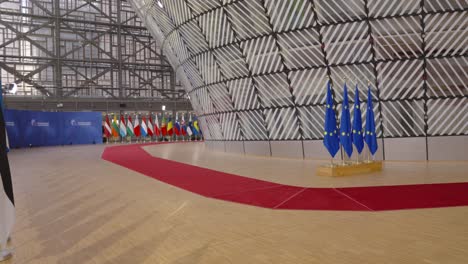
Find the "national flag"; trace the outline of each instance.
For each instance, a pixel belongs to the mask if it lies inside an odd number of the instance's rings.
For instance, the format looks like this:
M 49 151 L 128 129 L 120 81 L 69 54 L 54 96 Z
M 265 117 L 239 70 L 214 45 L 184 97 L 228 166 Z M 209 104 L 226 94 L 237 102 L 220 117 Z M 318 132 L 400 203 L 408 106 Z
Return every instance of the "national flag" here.
M 181 133 L 184 137 L 187 133 L 186 128 L 186 125 L 184 115 L 182 115 L 181 128 Z
M 327 86 L 326 108 L 325 113 L 324 136 L 323 143 L 326 148 L 333 158 L 339 150 L 339 140 L 337 130 L 336 114 L 334 109 L 333 102 L 333 98 L 331 90 L 331 85 L 329 80 Z
M 163 113 L 163 116 L 161 126 L 161 131 L 163 136 L 166 136 L 167 134 L 166 118 L 165 117 Z
M 148 134 L 148 128 L 146 123 L 146 119 L 144 115 L 142 118 L 141 129 L 141 135 L 142 137 L 146 137 Z
M 152 120 L 151 113 L 148 118 L 148 136 L 152 137 L 154 134 L 154 128 Z
M 138 115 L 135 116 L 134 129 L 134 134 L 136 137 L 140 137 L 141 135 L 141 129 L 139 121 Z
M 109 119 L 108 115 L 106 115 L 106 119 L 104 123 L 104 130 L 105 136 L 106 138 L 110 138 L 112 135 L 112 130 Z
M 0 88 L 0 248 L 6 247 L 7 241 L 11 234 L 15 220 L 15 207 L 13 189 L 12 181 L 8 158 L 7 153 L 7 141 L 6 126 L 4 118 L 2 102 L 2 91 Z M 1 82 L 0 85 L 1 88 Z
M 179 130 L 181 130 L 180 125 L 178 118 L 178 116 L 177 114 L 175 123 L 174 127 L 174 131 L 177 136 L 180 136 L 181 135 L 181 131 Z
M 172 119 L 170 116 L 168 122 L 167 127 L 167 131 L 168 135 L 172 136 L 174 131 L 173 130 L 173 124 Z
M 189 120 L 189 121 L 186 127 L 187 133 L 190 138 L 193 134 L 192 127 L 192 116 L 190 113 Z
M 189 122 L 190 130 L 192 130 L 192 132 L 194 136 L 198 136 L 198 131 L 195 127 L 195 124 L 196 120 L 192 122 Z
M 159 123 L 158 116 L 156 113 L 155 117 L 154 128 L 154 132 L 157 137 L 158 137 L 162 134 L 161 133 L 159 126 Z
M 201 132 L 199 127 L 198 124 L 198 120 L 195 120 L 193 123 L 195 129 L 200 133 Z
M 378 149 L 378 145 L 377 141 L 375 124 L 373 108 L 372 97 L 370 86 L 368 88 L 367 108 L 366 115 L 365 136 L 365 141 L 371 154 L 374 155 Z
M 186 131 L 189 137 L 190 135 L 190 138 L 193 134 L 191 126 L 192 121 L 191 123 L 190 121 L 186 127 Z
M 127 122 L 127 135 L 131 137 L 134 136 L 134 128 L 133 123 L 131 117 L 131 115 L 128 115 Z
M 364 146 L 364 142 L 362 130 L 362 119 L 361 114 L 360 103 L 358 85 L 356 84 L 355 92 L 354 105 L 353 120 L 352 135 L 352 139 L 353 143 L 357 150 L 359 154 L 362 152 Z
M 117 118 L 115 114 L 113 119 L 112 126 L 112 136 L 114 137 L 118 137 L 119 135 L 119 128 L 117 122 Z
M 122 138 L 126 137 L 127 133 L 127 131 L 125 123 L 124 117 L 125 116 L 121 115 L 119 127 L 119 131 L 120 135 Z
M 348 99 L 348 95 L 346 83 L 345 82 L 344 88 L 344 92 L 343 97 L 342 110 L 340 124 L 340 142 L 343 147 L 344 150 L 348 156 L 349 157 L 351 157 L 353 151 L 351 133 L 351 126 L 350 113 Z
M 192 122 L 189 122 L 186 128 L 188 136 L 192 137 L 190 136 L 194 135 L 192 127 Z

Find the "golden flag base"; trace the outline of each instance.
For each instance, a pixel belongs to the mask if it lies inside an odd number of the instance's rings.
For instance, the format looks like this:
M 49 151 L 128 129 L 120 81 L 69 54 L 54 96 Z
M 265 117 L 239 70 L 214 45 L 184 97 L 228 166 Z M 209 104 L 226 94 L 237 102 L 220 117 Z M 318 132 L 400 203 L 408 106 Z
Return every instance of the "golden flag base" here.
M 348 176 L 365 174 L 374 172 L 378 172 L 383 170 L 383 161 L 372 161 L 356 162 L 346 161 L 345 163 L 333 164 L 324 164 L 318 167 L 316 171 L 316 175 L 321 176 L 333 176 L 331 177 L 340 176 Z

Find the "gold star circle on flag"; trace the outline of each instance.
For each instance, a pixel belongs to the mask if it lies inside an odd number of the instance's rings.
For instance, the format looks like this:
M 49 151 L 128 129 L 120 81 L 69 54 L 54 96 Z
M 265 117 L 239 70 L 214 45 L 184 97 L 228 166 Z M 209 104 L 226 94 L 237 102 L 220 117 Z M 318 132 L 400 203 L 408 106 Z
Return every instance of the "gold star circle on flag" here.
M 326 132 L 325 130 L 324 135 L 327 135 L 327 131 Z
M 342 136 L 345 136 L 347 134 L 344 132 L 342 132 Z
M 353 129 L 353 133 L 356 133 L 356 130 Z
M 359 109 L 359 105 L 356 105 L 356 109 Z

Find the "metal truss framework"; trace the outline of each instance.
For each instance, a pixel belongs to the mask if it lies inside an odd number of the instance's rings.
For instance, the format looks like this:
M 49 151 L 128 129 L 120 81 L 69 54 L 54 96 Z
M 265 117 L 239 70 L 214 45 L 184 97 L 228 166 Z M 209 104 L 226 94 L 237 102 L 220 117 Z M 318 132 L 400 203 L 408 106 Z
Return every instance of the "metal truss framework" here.
M 9 104 L 22 108 L 37 109 L 57 109 L 57 103 L 61 103 L 64 109 L 110 110 L 127 109 L 121 105 L 125 104 L 133 109 L 149 110 L 164 104 L 173 109 L 178 106 L 185 110 L 191 110 L 185 91 L 176 85 L 175 74 L 167 59 L 162 55 L 159 47 L 128 3 L 122 0 L 9 0 L 0 2 L 0 60 L 1 76 L 3 84 L 16 82 L 19 88 L 16 96 L 8 96 L 7 100 Z
M 404 1 L 382 0 L 300 0 L 283 1 L 270 0 L 129 0 L 160 44 L 169 60 L 178 73 L 197 113 L 206 140 L 220 141 L 295 140 L 323 139 L 324 108 L 327 78 L 332 80 L 338 114 L 341 109 L 343 83 L 347 80 L 351 103 L 354 96 L 354 87 L 358 83 L 361 100 L 366 97 L 366 91 L 369 81 L 372 89 L 379 137 L 385 138 L 454 135 L 468 135 L 468 29 L 468 0 L 408 0 Z

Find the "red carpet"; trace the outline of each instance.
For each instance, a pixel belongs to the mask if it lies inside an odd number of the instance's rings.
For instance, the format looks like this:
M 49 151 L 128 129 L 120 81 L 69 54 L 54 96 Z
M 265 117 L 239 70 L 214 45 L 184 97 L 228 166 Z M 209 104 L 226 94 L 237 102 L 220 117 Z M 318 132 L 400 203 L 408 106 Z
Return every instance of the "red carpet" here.
M 176 187 L 211 198 L 274 209 L 316 210 L 339 210 L 372 211 L 406 209 L 463 206 L 468 206 L 468 183 L 426 184 L 390 186 L 379 186 L 336 188 L 307 188 L 280 184 L 231 174 L 181 163 L 152 156 L 142 149 L 142 146 L 151 144 L 129 145 L 107 147 L 102 155 L 103 159 L 143 174 Z

